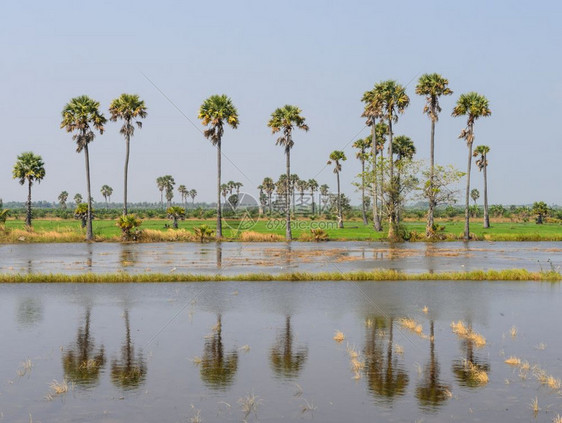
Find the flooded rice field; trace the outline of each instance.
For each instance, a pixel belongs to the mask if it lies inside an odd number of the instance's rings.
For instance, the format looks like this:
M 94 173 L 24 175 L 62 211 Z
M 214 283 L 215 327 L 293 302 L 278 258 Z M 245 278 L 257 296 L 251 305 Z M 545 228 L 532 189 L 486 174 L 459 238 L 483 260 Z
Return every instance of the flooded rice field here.
M 0 422 L 258 422 L 316 421 L 321 422 L 530 422 L 551 422 L 562 410 L 560 383 L 562 373 L 561 284 L 530 282 L 253 282 L 160 284 L 68 284 L 0 285 Z M 97 270 L 103 260 L 103 246 L 93 245 L 92 269 Z M 130 246 L 139 249 L 139 261 L 148 266 L 150 246 Z M 462 255 L 465 264 L 474 262 L 466 254 L 485 254 L 471 251 Z M 427 256 L 421 255 L 418 266 L 427 266 Z M 119 262 L 108 260 L 108 271 Z M 255 252 L 269 249 L 243 246 Z M 379 259 L 391 266 L 392 260 L 387 257 Z M 377 261 L 370 247 L 369 261 Z M 155 250 L 165 252 L 166 245 Z
M 433 272 L 519 268 L 525 268 L 530 271 L 549 270 L 562 264 L 562 242 L 486 242 L 408 243 L 392 245 L 384 243 L 355 242 L 293 243 L 211 243 L 207 244 L 187 243 L 128 244 L 111 243 L 43 244 L 0 245 L 0 273 L 69 273 L 96 272 L 105 273 L 122 271 L 134 273 L 143 272 L 220 273 L 228 275 L 258 272 L 276 273 L 329 271 L 339 272 L 380 269 L 391 269 L 409 272 Z

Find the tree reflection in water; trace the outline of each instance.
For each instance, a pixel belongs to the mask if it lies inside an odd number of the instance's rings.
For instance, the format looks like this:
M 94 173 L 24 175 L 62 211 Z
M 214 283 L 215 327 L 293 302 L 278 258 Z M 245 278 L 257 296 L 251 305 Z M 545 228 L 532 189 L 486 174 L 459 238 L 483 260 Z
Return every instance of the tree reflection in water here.
M 136 264 L 138 260 L 137 256 L 137 252 L 130 246 L 126 244 L 121 245 L 120 258 L 120 264 L 122 269 L 132 266 Z
M 270 351 L 270 359 L 272 368 L 278 377 L 291 378 L 297 378 L 308 356 L 308 349 L 305 347 L 294 347 L 294 336 L 291 327 L 291 317 L 286 315 L 285 328 L 283 333 L 278 336 L 276 342 Z
M 84 327 L 79 327 L 76 338 L 75 344 L 67 349 L 63 355 L 63 368 L 66 379 L 79 385 L 85 387 L 93 385 L 98 382 L 101 369 L 104 367 L 106 359 L 103 345 L 98 349 L 95 348 L 95 343 L 90 331 L 90 321 L 91 309 L 88 305 L 86 309 Z
M 124 315 L 126 331 L 125 341 L 122 346 L 120 359 L 116 360 L 112 360 L 111 367 L 111 379 L 114 385 L 123 389 L 134 389 L 138 387 L 144 382 L 146 375 L 147 367 L 141 351 L 137 357 L 135 354 L 134 345 L 131 338 L 129 316 L 128 308 L 124 310 Z
M 364 351 L 365 355 L 365 370 L 367 375 L 368 389 L 375 395 L 375 399 L 379 400 L 384 403 L 392 404 L 394 397 L 404 395 L 409 382 L 409 378 L 407 374 L 399 363 L 398 358 L 393 355 L 393 318 L 389 318 L 387 323 L 387 317 L 376 317 L 369 320 L 370 324 L 367 325 L 366 342 Z M 386 342 L 386 352 L 385 349 L 385 340 Z
M 217 317 L 217 324 L 214 329 L 214 333 L 205 342 L 204 351 L 200 366 L 200 371 L 202 380 L 205 384 L 214 389 L 224 389 L 231 385 L 237 370 L 238 364 L 238 353 L 235 349 L 228 353 L 224 353 L 224 348 L 222 340 L 222 317 L 220 313 Z
M 430 320 L 430 359 L 424 368 L 423 379 L 416 389 L 416 396 L 419 402 L 420 408 L 427 411 L 437 411 L 442 404 L 451 397 L 450 386 L 444 384 L 439 380 L 440 368 L 435 352 L 434 320 Z
M 490 369 L 490 365 L 488 361 L 479 357 L 475 353 L 475 343 L 469 338 L 463 338 L 461 341 L 461 345 L 465 353 L 465 359 L 460 360 L 456 360 L 453 362 L 452 369 L 460 385 L 470 387 L 478 387 L 482 386 L 482 382 L 475 378 L 474 371 L 467 366 L 467 363 L 472 363 L 475 369 L 488 373 Z M 468 327 L 471 332 L 472 326 L 470 321 L 468 321 Z

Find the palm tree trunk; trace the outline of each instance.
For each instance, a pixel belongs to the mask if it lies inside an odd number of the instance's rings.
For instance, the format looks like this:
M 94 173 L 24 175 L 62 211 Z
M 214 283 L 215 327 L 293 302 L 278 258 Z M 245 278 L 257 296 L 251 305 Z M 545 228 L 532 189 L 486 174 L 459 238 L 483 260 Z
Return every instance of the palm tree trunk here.
M 340 171 L 336 172 L 337 178 L 337 186 L 338 196 L 337 200 L 338 214 L 338 228 L 340 228 L 340 229 L 344 227 L 343 222 L 342 209 L 341 204 L 340 183 L 340 179 L 339 172 Z
M 272 211 L 272 192 L 269 192 L 268 195 L 269 210 L 269 214 L 271 217 Z
M 430 185 L 429 190 L 430 194 L 429 199 L 429 205 L 427 218 L 426 233 L 426 238 L 432 238 L 434 231 L 434 211 L 436 204 L 435 205 L 434 182 L 434 144 L 435 126 L 435 122 L 432 118 L 431 125 L 430 154 Z
M 217 144 L 217 212 L 216 235 L 216 239 L 220 240 L 222 237 L 222 223 L 221 206 L 221 202 L 220 198 L 221 194 L 221 140 L 219 137 Z
M 88 206 L 86 227 L 87 226 L 86 240 L 90 242 L 93 238 L 92 219 L 92 205 L 90 173 L 88 144 L 84 145 L 85 161 L 86 170 L 87 188 L 87 202 Z
M 361 166 L 362 164 L 362 214 L 364 226 L 365 225 L 369 224 L 368 223 L 366 212 L 365 201 L 365 164 L 364 153 L 362 150 Z
M 286 174 L 287 178 L 286 183 L 286 199 L 285 203 L 286 207 L 286 240 L 289 241 L 292 239 L 291 222 L 290 197 L 290 184 L 291 186 L 290 179 L 290 146 L 289 148 L 290 140 L 290 135 L 288 135 L 287 146 L 285 147 L 286 157 Z
M 379 232 L 382 231 L 382 227 L 379 214 L 378 205 L 378 199 L 377 168 L 376 166 L 377 162 L 376 158 L 377 156 L 375 123 L 375 119 L 373 117 L 371 120 L 371 131 L 372 141 L 371 152 L 373 164 L 373 185 L 372 189 L 373 211 L 373 222 L 375 231 Z
M 26 221 L 25 226 L 26 224 L 26 229 L 31 229 L 32 224 L 32 220 L 31 199 L 31 190 L 32 184 L 31 180 L 28 179 L 28 197 L 26 207 L 27 205 L 26 217 Z
M 392 143 L 393 141 L 392 120 L 390 116 L 388 121 L 389 133 L 389 173 L 390 183 L 388 199 L 388 211 L 389 227 L 388 238 L 391 240 L 395 239 L 397 233 L 396 220 L 396 182 L 394 179 L 393 149 Z
M 314 194 L 314 190 L 311 190 L 312 209 L 312 215 L 315 215 L 315 207 Z
M 129 162 L 130 144 L 130 136 L 131 135 L 127 134 L 126 139 L 126 154 L 124 172 L 124 197 L 123 214 L 125 217 L 128 213 L 127 202 L 127 197 L 128 175 L 128 166 Z
M 470 187 L 470 177 L 472 157 L 472 141 L 468 145 L 469 155 L 468 153 L 467 176 L 466 181 L 465 214 L 464 240 L 467 241 L 470 239 L 469 224 L 470 218 L 469 209 Z M 472 138 L 472 125 L 470 128 L 470 133 L 469 137 Z
M 484 167 L 483 171 L 484 175 L 484 226 L 482 226 L 486 229 L 490 227 L 489 218 L 488 208 L 487 187 L 487 167 L 486 156 L 485 154 L 483 155 Z

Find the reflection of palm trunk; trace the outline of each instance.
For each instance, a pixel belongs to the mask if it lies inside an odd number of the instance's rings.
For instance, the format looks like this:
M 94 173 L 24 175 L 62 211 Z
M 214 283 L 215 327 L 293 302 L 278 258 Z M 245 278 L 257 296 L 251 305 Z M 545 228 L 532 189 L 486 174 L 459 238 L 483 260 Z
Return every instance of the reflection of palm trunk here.
M 217 243 L 216 246 L 216 265 L 218 268 L 222 267 L 222 245 L 219 243 Z
M 126 369 L 129 370 L 132 368 L 133 361 L 132 352 L 132 347 L 130 330 L 129 313 L 127 308 L 124 313 L 124 316 L 126 328 L 126 343 L 125 347 L 126 351 Z

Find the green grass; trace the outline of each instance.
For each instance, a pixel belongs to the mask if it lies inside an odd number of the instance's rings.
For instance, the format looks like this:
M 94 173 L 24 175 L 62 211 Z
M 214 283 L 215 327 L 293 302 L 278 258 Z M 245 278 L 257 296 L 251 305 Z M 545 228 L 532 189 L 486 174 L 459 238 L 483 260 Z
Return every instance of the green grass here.
M 556 271 L 542 272 L 530 272 L 524 269 L 510 269 L 506 270 L 498 270 L 459 272 L 429 273 L 412 274 L 399 272 L 392 270 L 378 270 L 367 272 L 325 272 L 313 273 L 301 272 L 277 274 L 257 273 L 234 275 L 229 276 L 216 274 L 205 275 L 199 274 L 176 274 L 150 273 L 130 274 L 121 272 L 104 274 L 88 273 L 70 275 L 66 274 L 0 274 L 0 283 L 138 283 L 161 282 L 252 281 L 550 281 L 554 282 L 562 280 L 562 275 Z
M 481 220 L 471 222 L 471 232 L 477 240 L 504 241 L 562 241 L 562 225 L 555 223 L 549 223 L 541 225 L 530 223 L 492 222 L 492 227 L 488 229 L 483 229 Z M 8 233 L 12 230 L 24 230 L 24 222 L 20 220 L 7 220 L 6 225 L 6 231 L 0 231 L 0 242 L 18 242 L 18 238 L 25 238 L 24 242 L 62 242 L 77 241 L 85 238 L 85 231 L 80 228 L 80 223 L 75 220 L 61 220 L 37 219 L 33 222 L 34 233 L 44 236 L 26 237 L 25 234 L 10 238 Z M 296 220 L 293 232 L 293 238 L 298 240 L 300 236 L 309 234 L 311 227 L 322 228 L 327 232 L 330 240 L 368 240 L 373 241 L 384 240 L 386 236 L 386 231 L 380 232 L 374 231 L 371 226 L 364 226 L 361 221 L 353 221 L 345 222 L 345 228 L 339 230 L 333 221 L 324 221 Z M 120 230 L 116 225 L 114 220 L 93 220 L 94 233 L 98 240 L 115 241 L 120 241 Z M 464 225 L 462 221 L 450 221 L 442 220 L 437 223 L 444 226 L 443 237 L 449 240 L 462 239 Z M 272 226 L 266 219 L 258 221 L 250 230 L 259 233 L 272 233 L 283 237 L 285 232 L 283 220 Z M 215 219 L 201 220 L 190 220 L 179 222 L 179 228 L 193 232 L 194 227 L 206 224 L 213 228 L 215 227 Z M 223 234 L 226 240 L 236 240 L 241 233 L 235 229 L 238 225 L 238 221 L 226 221 L 223 225 Z M 140 228 L 161 231 L 169 231 L 164 227 L 171 222 L 165 220 L 145 219 Z M 405 222 L 406 229 L 417 232 L 416 240 L 424 241 L 425 221 Z M 58 233 L 65 233 L 64 237 L 57 236 Z

